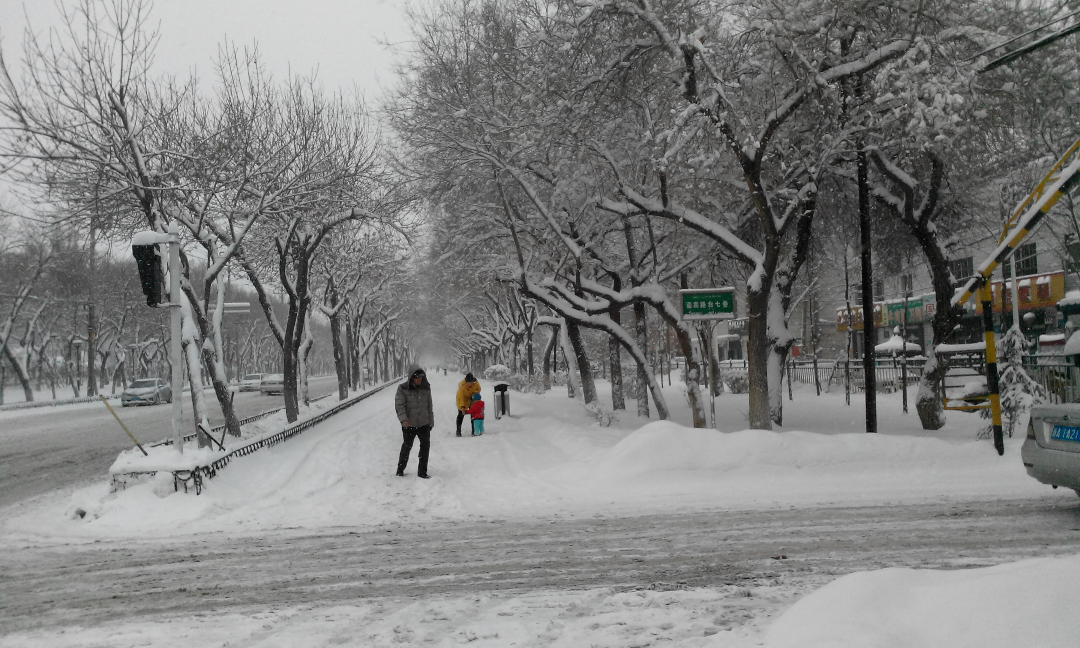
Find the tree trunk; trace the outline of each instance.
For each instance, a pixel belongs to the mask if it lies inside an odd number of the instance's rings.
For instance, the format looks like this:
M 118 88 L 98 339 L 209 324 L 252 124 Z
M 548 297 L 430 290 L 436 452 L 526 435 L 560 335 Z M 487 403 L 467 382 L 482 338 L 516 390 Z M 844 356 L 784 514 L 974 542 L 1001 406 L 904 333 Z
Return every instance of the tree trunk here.
M 621 356 L 621 345 L 615 337 L 609 336 L 608 342 L 610 379 L 611 385 L 612 404 L 614 410 L 626 410 L 624 390 L 623 386 Z
M 636 396 L 637 400 L 637 412 L 639 417 L 649 418 L 650 412 L 647 387 L 650 383 L 650 370 L 644 362 L 640 360 L 637 363 L 637 379 L 638 387 Z M 645 303 L 635 303 L 633 307 L 635 320 L 635 329 L 637 337 L 637 343 L 643 354 L 648 357 L 648 335 Z
M 34 399 L 32 387 L 29 376 L 24 365 L 16 357 L 11 351 L 10 347 L 5 345 L 3 349 L 5 357 L 7 358 L 15 372 L 18 379 L 23 389 L 25 402 L 33 402 Z
M 301 249 L 296 253 L 295 267 L 296 275 L 295 294 L 289 296 L 289 310 L 283 350 L 283 368 L 284 372 L 283 391 L 287 422 L 292 423 L 298 419 L 300 390 L 299 375 L 301 368 L 300 349 L 303 342 L 309 297 L 308 292 L 308 258 L 305 250 Z M 284 260 L 281 264 L 282 280 L 287 280 Z
M 310 369 L 308 361 L 310 351 L 313 345 L 313 339 L 311 335 L 310 310 L 306 315 L 306 324 L 304 330 L 304 335 L 297 353 L 298 361 L 298 402 L 306 406 L 310 405 L 309 382 L 309 375 Z
M 613 410 L 622 410 L 626 409 L 624 392 L 621 359 L 621 345 L 615 336 L 609 336 L 608 341 L 610 379 Z M 609 317 L 617 326 L 621 326 L 621 310 L 614 305 L 608 312 Z M 617 292 L 622 290 L 621 279 L 617 273 L 612 273 L 613 290 Z
M 97 383 L 97 374 L 95 365 L 97 344 L 96 342 L 97 326 L 96 308 L 93 302 L 93 291 L 91 287 L 90 294 L 90 303 L 88 303 L 87 328 L 87 359 L 86 366 L 88 374 L 87 379 L 87 396 L 94 396 L 98 394 Z M 90 285 L 93 285 L 93 275 L 91 274 L 90 281 Z M 93 251 L 90 256 L 93 258 Z
M 700 388 L 702 379 L 700 365 L 695 358 L 693 352 L 692 340 L 689 332 L 683 324 L 673 320 L 670 324 L 676 335 L 677 341 L 686 361 L 685 376 L 685 385 L 693 421 L 693 428 L 705 428 L 707 423 L 701 398 Z
M 748 317 L 747 363 L 749 388 L 749 424 L 752 429 L 772 430 L 769 400 L 769 383 L 767 369 L 772 346 L 769 340 L 767 322 L 769 291 L 756 291 L 747 286 Z
M 552 386 L 551 374 L 553 361 L 553 356 L 554 352 L 557 347 L 557 343 L 559 332 L 558 328 L 552 328 L 551 336 L 546 344 L 543 356 L 543 387 L 545 391 L 550 391 Z
M 343 347 L 341 335 L 340 312 L 333 315 L 330 319 L 334 363 L 338 386 L 339 400 L 346 400 L 348 396 L 348 382 L 349 382 L 346 351 Z
M 211 445 L 207 433 L 210 427 L 206 415 L 206 406 L 203 392 L 202 371 L 199 345 L 194 339 L 184 334 L 181 341 L 182 349 L 182 356 L 181 360 L 187 372 L 193 415 L 196 427 L 198 447 L 207 447 Z M 173 398 L 182 398 L 183 384 L 177 386 L 173 384 Z
M 573 349 L 581 384 L 582 394 L 586 404 L 591 404 L 598 399 L 589 361 L 578 325 L 567 319 L 566 326 L 567 336 Z
M 876 338 L 874 317 L 872 255 L 867 156 L 865 146 L 860 142 L 857 157 L 858 202 L 859 206 L 861 258 L 864 353 L 863 361 L 866 428 L 867 433 L 877 433 L 876 380 L 875 350 Z
M 528 374 L 530 381 L 534 374 L 534 339 L 532 326 L 528 327 L 526 334 L 527 343 L 526 341 L 527 365 Z

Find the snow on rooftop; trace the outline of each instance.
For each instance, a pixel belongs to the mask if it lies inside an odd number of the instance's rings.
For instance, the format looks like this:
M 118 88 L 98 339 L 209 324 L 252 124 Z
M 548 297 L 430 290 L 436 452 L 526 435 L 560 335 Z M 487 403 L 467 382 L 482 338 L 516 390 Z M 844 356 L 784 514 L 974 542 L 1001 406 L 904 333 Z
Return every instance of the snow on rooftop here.
M 1080 331 L 1072 333 L 1065 345 L 1063 351 L 1063 355 L 1071 355 L 1080 354 Z
M 1075 305 L 1080 304 L 1080 290 L 1071 290 L 1066 292 L 1065 296 L 1056 303 L 1059 306 Z
M 935 352 L 939 354 L 966 353 L 985 352 L 986 346 L 985 342 L 976 342 L 978 343 L 958 344 L 939 344 L 934 347 Z
M 894 335 L 885 342 L 875 346 L 875 353 L 912 352 L 921 352 L 921 346 L 917 344 L 909 342 L 905 342 L 902 337 L 898 335 Z

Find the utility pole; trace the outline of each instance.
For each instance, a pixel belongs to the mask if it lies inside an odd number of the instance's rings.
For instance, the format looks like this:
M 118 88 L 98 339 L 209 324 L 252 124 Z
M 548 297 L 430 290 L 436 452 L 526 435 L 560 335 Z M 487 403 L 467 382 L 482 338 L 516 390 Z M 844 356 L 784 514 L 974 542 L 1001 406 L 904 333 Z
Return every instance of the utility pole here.
M 172 364 L 171 380 L 173 392 L 172 405 L 172 428 L 175 448 L 183 454 L 182 407 L 182 390 L 183 384 L 182 359 L 181 292 L 179 246 L 179 231 L 177 223 L 174 221 L 169 224 L 168 232 L 169 264 L 169 278 L 170 282 L 169 297 L 171 336 L 170 340 Z
M 166 307 L 170 309 L 170 350 L 172 397 L 172 428 L 174 445 L 179 452 L 183 453 L 182 411 L 183 366 L 182 347 L 181 302 L 183 298 L 181 291 L 180 239 L 178 226 L 175 221 L 169 224 L 167 235 L 154 231 L 138 232 L 131 240 L 132 251 L 138 265 L 143 292 L 147 299 L 147 305 L 153 307 Z M 163 243 L 168 245 L 168 302 L 164 302 L 162 293 L 163 283 L 160 247 Z

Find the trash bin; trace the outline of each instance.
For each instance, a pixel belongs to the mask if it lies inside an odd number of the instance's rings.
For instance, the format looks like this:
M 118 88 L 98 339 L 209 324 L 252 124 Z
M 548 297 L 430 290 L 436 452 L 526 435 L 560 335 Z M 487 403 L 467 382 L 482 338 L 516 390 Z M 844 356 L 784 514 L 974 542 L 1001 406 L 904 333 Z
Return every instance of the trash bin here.
M 509 398 L 508 391 L 509 385 L 506 383 L 496 383 L 493 388 L 494 392 L 495 416 L 496 420 L 504 415 L 509 415 Z

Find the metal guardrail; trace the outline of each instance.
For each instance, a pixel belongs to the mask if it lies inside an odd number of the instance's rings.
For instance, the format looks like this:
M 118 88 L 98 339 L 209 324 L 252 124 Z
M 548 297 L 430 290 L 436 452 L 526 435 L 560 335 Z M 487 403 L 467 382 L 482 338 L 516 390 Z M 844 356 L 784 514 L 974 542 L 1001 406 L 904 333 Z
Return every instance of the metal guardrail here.
M 99 396 L 87 396 L 84 397 L 60 400 L 36 401 L 31 402 L 15 403 L 4 405 L 0 405 L 0 411 L 8 411 L 75 404 L 94 402 L 100 402 Z M 120 395 L 115 394 L 104 396 L 110 400 L 120 399 Z
M 266 411 L 238 420 L 238 425 L 242 426 L 269 416 L 278 412 L 284 409 L 284 407 L 281 407 Z M 224 424 L 210 429 L 210 435 L 221 433 L 225 428 Z M 317 402 L 334 394 L 331 392 L 309 400 L 309 403 Z M 184 442 L 193 441 L 197 436 L 197 432 L 184 436 Z
M 197 495 L 201 493 L 204 479 L 212 478 L 230 463 L 234 457 L 246 456 L 262 448 L 270 447 L 293 437 L 388 387 L 396 384 L 401 378 L 399 377 L 341 403 L 309 419 L 286 428 L 280 432 L 237 448 L 206 466 L 201 466 L 189 471 L 173 471 L 174 487 L 177 491 L 182 483 L 186 493 L 190 483 L 195 489 Z M 259 418 L 268 414 L 264 412 Z
M 7 411 L 45 407 L 59 406 L 95 402 L 100 402 L 100 396 L 86 396 L 77 398 L 57 400 L 37 401 L 31 402 L 15 403 L 4 405 L 0 405 L 0 411 Z M 114 400 L 122 398 L 120 394 L 104 395 L 109 400 Z M 212 388 L 204 387 L 204 391 L 212 391 Z M 190 393 L 189 389 L 185 388 L 182 393 Z

